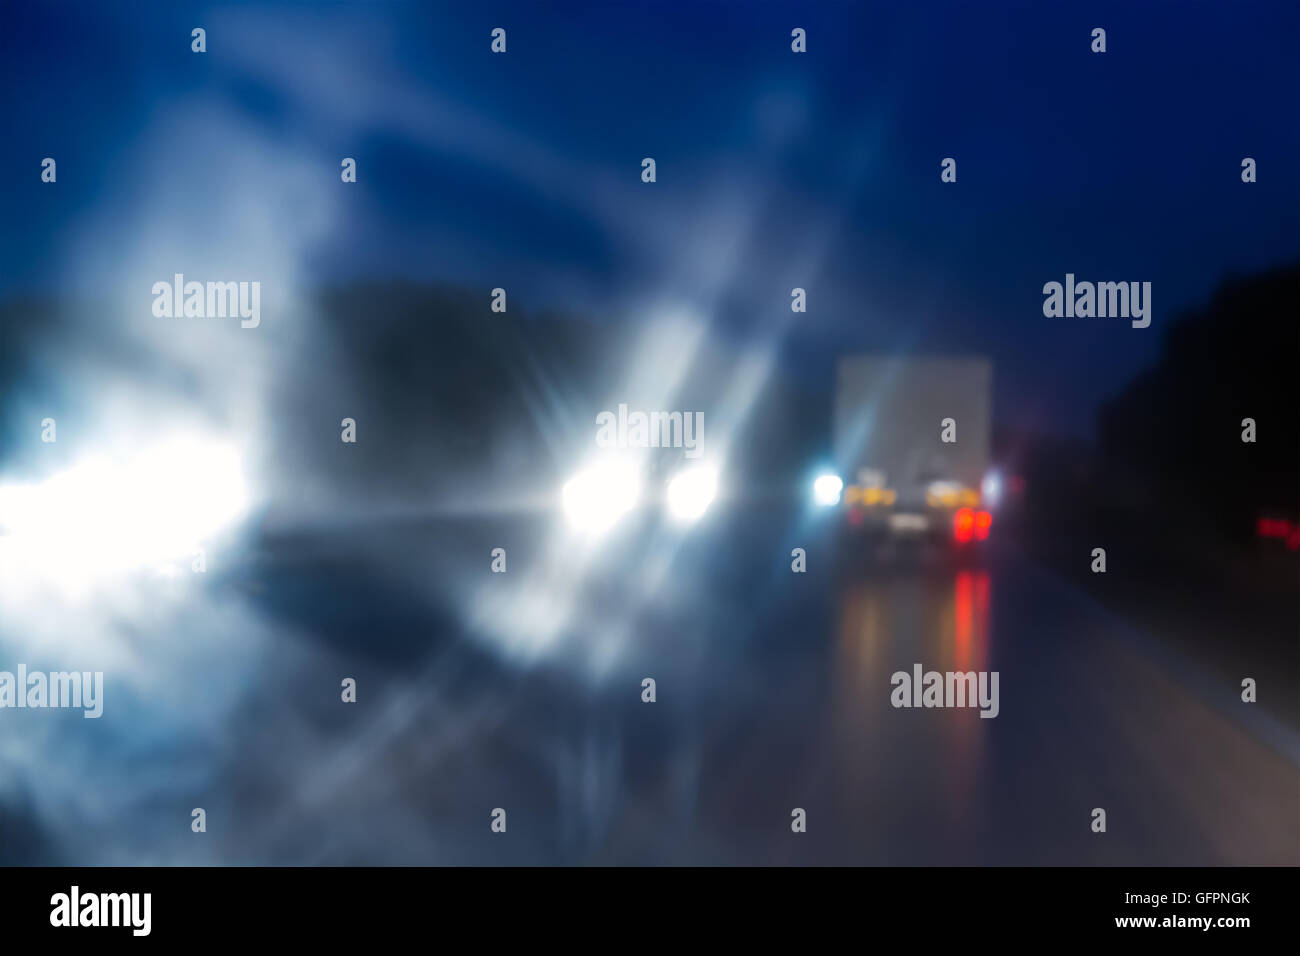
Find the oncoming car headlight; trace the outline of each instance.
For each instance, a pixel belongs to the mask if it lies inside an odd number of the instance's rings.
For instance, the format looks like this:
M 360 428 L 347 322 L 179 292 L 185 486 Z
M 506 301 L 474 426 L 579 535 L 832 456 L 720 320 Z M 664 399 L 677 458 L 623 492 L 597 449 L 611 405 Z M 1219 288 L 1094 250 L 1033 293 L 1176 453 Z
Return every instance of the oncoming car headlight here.
M 637 505 L 640 497 L 640 478 L 637 470 L 631 463 L 611 460 L 597 463 L 583 469 L 563 486 L 562 493 L 563 510 L 570 526 L 584 533 L 599 534 L 608 530 Z
M 718 481 L 717 469 L 709 465 L 696 465 L 678 472 L 670 481 L 667 488 L 667 507 L 670 518 L 679 523 L 691 523 L 702 517 L 716 496 Z

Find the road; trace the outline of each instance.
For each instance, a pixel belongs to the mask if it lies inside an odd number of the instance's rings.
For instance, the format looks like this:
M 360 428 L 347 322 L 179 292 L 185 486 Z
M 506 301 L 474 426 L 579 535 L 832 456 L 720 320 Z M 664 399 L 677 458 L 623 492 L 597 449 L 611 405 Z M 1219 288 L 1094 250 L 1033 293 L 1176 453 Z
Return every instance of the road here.
M 210 579 L 168 583 L 148 601 L 69 613 L 63 623 L 125 652 L 111 658 L 104 718 L 10 710 L 22 733 L 5 735 L 1 857 L 6 863 L 473 864 L 976 864 L 1219 865 L 1300 863 L 1300 734 L 1294 724 L 1240 698 L 1241 668 L 1208 666 L 1180 650 L 1177 631 L 1129 621 L 1068 578 L 1006 547 L 975 567 L 935 560 L 885 567 L 841 561 L 827 538 L 794 518 L 765 527 L 737 519 L 686 545 L 649 533 L 627 548 L 585 551 L 515 521 L 411 520 L 268 538 Z M 985 720 L 976 709 L 891 707 L 891 674 L 924 670 L 999 672 L 999 715 Z M 5 660 L 32 651 L 12 616 L 0 628 Z M 507 573 L 489 571 L 492 546 L 508 551 Z M 790 571 L 792 546 L 806 547 L 808 571 Z M 357 680 L 357 703 L 340 701 L 341 678 Z M 206 809 L 207 832 L 190 832 L 191 808 Z M 491 832 L 493 809 L 506 810 L 506 833 Z M 806 811 L 806 833 L 791 832 L 794 808 Z M 1093 808 L 1105 809 L 1106 832 L 1093 832 Z M 642 702 L 645 677 L 655 679 L 656 702 Z M 1237 598 L 1199 593 L 1207 605 Z M 1257 672 L 1262 697 L 1274 685 Z

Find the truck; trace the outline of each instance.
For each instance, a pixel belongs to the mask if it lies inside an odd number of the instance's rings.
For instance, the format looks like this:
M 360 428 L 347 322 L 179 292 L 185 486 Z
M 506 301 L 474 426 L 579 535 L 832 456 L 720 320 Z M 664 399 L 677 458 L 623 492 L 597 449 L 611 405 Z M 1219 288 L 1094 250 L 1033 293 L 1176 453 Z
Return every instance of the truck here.
M 833 470 L 814 482 L 814 499 L 820 507 L 837 509 L 837 522 L 844 534 L 878 540 L 923 539 L 967 549 L 978 548 L 990 537 L 998 478 L 991 468 L 991 361 L 983 357 L 900 357 L 861 355 L 840 358 L 836 370 L 832 438 Z

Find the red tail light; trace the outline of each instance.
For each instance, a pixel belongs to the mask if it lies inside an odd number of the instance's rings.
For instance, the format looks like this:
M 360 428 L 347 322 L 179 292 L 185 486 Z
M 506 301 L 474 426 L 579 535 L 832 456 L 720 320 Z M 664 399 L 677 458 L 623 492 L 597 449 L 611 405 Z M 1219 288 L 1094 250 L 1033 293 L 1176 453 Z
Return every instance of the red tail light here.
M 1259 518 L 1257 525 L 1257 534 L 1262 537 L 1286 538 L 1291 532 L 1290 522 L 1282 519 Z
M 954 538 L 959 543 L 969 542 L 972 538 L 975 526 L 975 513 L 971 508 L 963 507 L 956 511 L 954 517 Z
M 954 514 L 953 535 L 957 543 L 967 543 L 973 540 L 983 541 L 988 538 L 992 522 L 992 514 L 987 511 L 976 511 L 966 506 L 957 510 Z
M 1284 519 L 1259 518 L 1257 522 L 1257 533 L 1258 537 L 1281 539 L 1289 550 L 1300 550 L 1300 522 L 1292 523 Z

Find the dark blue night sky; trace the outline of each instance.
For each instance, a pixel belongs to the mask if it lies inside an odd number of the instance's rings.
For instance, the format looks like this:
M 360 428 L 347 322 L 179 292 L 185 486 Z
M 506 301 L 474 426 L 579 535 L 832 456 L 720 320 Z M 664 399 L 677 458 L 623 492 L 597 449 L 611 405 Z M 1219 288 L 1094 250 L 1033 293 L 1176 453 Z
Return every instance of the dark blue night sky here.
M 508 288 L 522 309 L 560 308 L 602 321 L 633 321 L 652 303 L 683 302 L 741 340 L 787 312 L 791 287 L 807 287 L 810 311 L 783 332 L 792 368 L 816 370 L 819 356 L 869 349 L 989 353 L 996 363 L 998 415 L 1004 422 L 1086 433 L 1095 407 L 1155 357 L 1164 326 L 1181 310 L 1202 305 L 1219 281 L 1300 257 L 1300 66 L 1292 55 L 1300 23 L 1294 2 L 1090 4 L 1086 12 L 1052 3 L 990 4 L 543 3 L 119 4 L 97 8 L 24 2 L 7 4 L 4 16 L 4 218 L 0 294 L 109 294 L 156 272 L 149 250 L 170 249 L 181 263 L 248 263 L 305 287 L 355 277 L 398 276 Z M 1153 282 L 1154 323 L 1142 332 L 1119 320 L 1043 318 L 1041 286 L 1070 272 L 1082 279 Z M 343 191 L 337 174 L 341 156 L 358 158 L 359 184 Z M 58 159 L 57 191 L 38 180 L 42 157 Z M 190 53 L 189 29 L 208 29 L 208 54 Z M 508 54 L 491 55 L 489 32 L 508 29 Z M 808 30 L 808 54 L 790 53 L 790 29 Z M 640 183 L 640 159 L 657 158 L 658 183 Z M 940 159 L 958 160 L 958 183 L 940 183 Z M 1107 29 L 1108 53 L 1090 53 L 1090 30 Z M 1259 182 L 1241 183 L 1242 157 L 1257 159 Z

